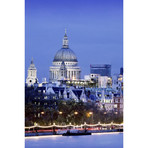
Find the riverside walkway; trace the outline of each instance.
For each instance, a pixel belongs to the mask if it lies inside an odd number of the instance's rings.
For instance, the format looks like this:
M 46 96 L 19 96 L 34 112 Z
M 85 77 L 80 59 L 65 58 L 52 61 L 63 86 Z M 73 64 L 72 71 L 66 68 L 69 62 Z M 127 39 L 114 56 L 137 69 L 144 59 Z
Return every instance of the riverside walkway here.
M 109 132 L 118 132 L 123 131 L 123 124 L 109 123 L 111 124 L 100 124 L 102 123 L 94 124 L 86 124 L 86 123 L 79 125 L 72 125 L 71 123 L 68 125 L 57 125 L 54 123 L 53 125 L 47 126 L 41 126 L 37 124 L 35 126 L 25 127 L 25 136 L 33 136 L 50 135 L 61 135 L 65 133 L 69 130 L 72 132 L 77 132 L 81 133 L 83 132 L 92 133 Z

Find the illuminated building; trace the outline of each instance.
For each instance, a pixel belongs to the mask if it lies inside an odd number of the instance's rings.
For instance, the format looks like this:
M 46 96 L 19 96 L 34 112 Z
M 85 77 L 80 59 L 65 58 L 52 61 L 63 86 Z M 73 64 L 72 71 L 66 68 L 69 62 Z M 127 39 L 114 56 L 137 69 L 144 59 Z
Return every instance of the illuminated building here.
M 34 58 L 32 58 L 30 66 L 28 69 L 28 73 L 26 81 L 26 84 L 29 86 L 34 85 L 35 82 L 36 84 L 38 80 L 37 79 L 37 70 L 34 64 L 33 59 Z
M 53 61 L 53 65 L 51 66 L 49 72 L 50 70 L 50 82 L 53 82 L 61 80 L 79 80 L 80 78 L 81 71 L 79 65 L 78 67 L 78 62 L 77 58 L 75 54 L 69 47 L 68 42 L 68 38 L 65 30 L 65 33 L 63 41 L 63 47 L 59 50 L 57 52 L 55 56 Z

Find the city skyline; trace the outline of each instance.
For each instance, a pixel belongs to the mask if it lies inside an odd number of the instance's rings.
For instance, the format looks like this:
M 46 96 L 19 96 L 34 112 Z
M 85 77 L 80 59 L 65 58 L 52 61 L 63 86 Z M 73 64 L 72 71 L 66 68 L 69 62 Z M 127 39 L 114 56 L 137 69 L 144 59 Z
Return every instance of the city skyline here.
M 40 0 L 27 2 L 29 1 L 26 0 L 26 10 L 25 14 L 26 18 L 25 25 L 26 26 L 25 31 L 26 36 L 25 37 L 26 41 L 25 42 L 25 79 L 27 75 L 27 70 L 33 57 L 35 65 L 37 69 L 37 76 L 40 82 L 44 76 L 49 80 L 49 68 L 52 64 L 52 62 L 56 53 L 62 46 L 62 40 L 64 33 L 65 28 L 67 29 L 67 33 L 69 41 L 69 46 L 75 53 L 78 58 L 79 65 L 82 70 L 81 79 L 85 75 L 90 73 L 90 64 L 112 64 L 112 74 L 120 72 L 120 68 L 123 67 L 123 29 L 122 0 L 118 1 L 114 0 L 106 2 L 101 1 L 79 1 L 79 5 L 77 5 L 78 1 L 73 2 L 69 2 L 66 0 L 62 3 L 59 1 L 48 1 L 44 0 L 44 4 Z M 57 12 L 52 8 L 57 8 Z

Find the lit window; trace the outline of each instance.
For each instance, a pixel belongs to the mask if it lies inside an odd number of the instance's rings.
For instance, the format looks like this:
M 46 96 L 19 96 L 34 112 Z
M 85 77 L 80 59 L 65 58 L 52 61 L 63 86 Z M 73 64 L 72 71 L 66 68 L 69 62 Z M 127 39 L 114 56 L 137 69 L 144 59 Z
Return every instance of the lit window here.
M 38 117 L 40 117 L 40 113 L 38 113 Z

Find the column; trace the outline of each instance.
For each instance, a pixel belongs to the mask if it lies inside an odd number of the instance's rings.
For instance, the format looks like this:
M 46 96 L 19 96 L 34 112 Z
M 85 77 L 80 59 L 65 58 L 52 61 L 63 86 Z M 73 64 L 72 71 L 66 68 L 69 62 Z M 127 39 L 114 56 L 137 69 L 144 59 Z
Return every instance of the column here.
M 77 72 L 78 76 L 78 80 L 79 78 L 79 71 Z
M 57 79 L 59 79 L 59 71 L 57 71 Z
M 70 70 L 69 72 L 69 80 L 70 78 Z
M 53 71 L 51 71 L 51 79 L 53 79 Z
M 57 71 L 55 71 L 55 80 L 57 77 Z
M 77 78 L 75 77 L 76 75 L 76 71 L 74 71 L 74 78 Z
M 55 78 L 55 70 L 54 72 L 54 80 Z
M 67 69 L 67 80 L 69 77 L 69 71 Z

